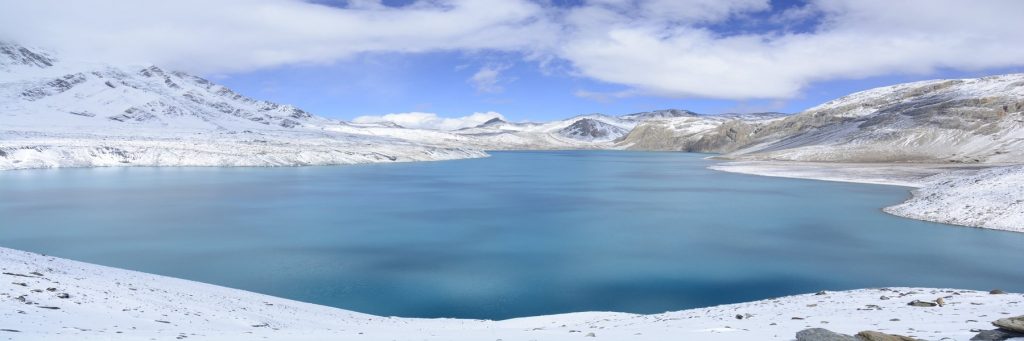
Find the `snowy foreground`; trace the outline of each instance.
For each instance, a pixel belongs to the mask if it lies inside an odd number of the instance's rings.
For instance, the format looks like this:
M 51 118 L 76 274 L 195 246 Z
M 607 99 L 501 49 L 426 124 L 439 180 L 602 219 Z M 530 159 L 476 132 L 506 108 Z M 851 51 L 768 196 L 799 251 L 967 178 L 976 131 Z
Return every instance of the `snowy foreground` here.
M 901 204 L 884 208 L 885 212 L 904 217 L 950 224 L 1019 232 L 1024 232 L 1024 166 L 1012 166 L 929 164 L 842 164 L 817 162 L 753 161 L 723 163 L 709 167 L 716 170 L 739 173 L 768 176 L 891 185 L 914 187 L 912 198 Z
M 169 339 L 206 340 L 328 340 L 565 340 L 574 339 L 649 340 L 792 340 L 798 330 L 819 327 L 846 334 L 872 330 L 930 340 L 968 340 L 977 333 L 970 330 L 993 330 L 992 321 L 1021 313 L 1024 308 L 1024 294 L 997 294 L 968 290 L 916 288 L 888 288 L 819 293 L 650 315 L 592 312 L 522 318 L 500 321 L 380 317 L 189 281 L 89 264 L 0 247 L 0 279 L 0 340 L 165 340 Z M 944 306 L 922 307 L 908 305 L 912 300 L 932 301 L 943 297 Z

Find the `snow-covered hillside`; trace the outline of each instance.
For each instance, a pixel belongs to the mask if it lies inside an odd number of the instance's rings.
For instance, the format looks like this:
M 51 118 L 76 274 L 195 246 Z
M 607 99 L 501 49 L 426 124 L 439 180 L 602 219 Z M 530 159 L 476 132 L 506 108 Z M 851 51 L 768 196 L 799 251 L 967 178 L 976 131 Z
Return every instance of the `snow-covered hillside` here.
M 966 171 L 945 173 L 923 179 L 921 187 L 914 191 L 914 197 L 901 204 L 885 208 L 885 212 L 910 218 L 954 224 L 1020 232 L 1024 232 L 1024 166 L 993 167 L 979 171 Z
M 77 262 L 20 251 L 0 248 L 0 279 L 0 338 L 12 340 L 260 340 L 567 340 L 572 339 L 625 340 L 792 340 L 797 331 L 818 326 L 842 333 L 853 334 L 863 330 L 874 330 L 926 339 L 967 340 L 982 330 L 995 329 L 990 323 L 1024 307 L 1021 294 L 992 294 L 983 291 L 917 288 L 885 288 L 798 295 L 767 300 L 648 315 L 606 312 L 585 312 L 497 321 L 454 319 L 424 319 L 375 316 L 200 283 Z M 921 307 L 907 305 L 914 300 L 932 302 L 942 298 L 943 306 Z
M 735 142 L 741 136 L 748 134 L 753 126 L 777 120 L 787 115 L 779 113 L 726 114 L 716 115 L 698 115 L 687 111 L 688 115 L 666 116 L 653 116 L 639 124 L 616 144 L 616 147 L 634 150 L 664 151 L 711 152 L 721 152 L 723 148 Z
M 1024 74 L 1009 74 L 972 79 L 938 80 L 902 84 L 863 91 L 828 102 L 782 120 L 744 127 L 736 137 L 723 150 L 731 152 L 723 157 L 734 159 L 853 162 L 928 162 L 999 163 L 1024 161 Z
M 118 66 L 87 62 L 63 61 L 46 52 L 9 43 L 0 43 L 0 169 L 99 166 L 236 166 L 294 165 L 436 160 L 485 156 L 476 149 L 426 143 L 434 132 L 409 130 L 404 133 L 418 140 L 376 136 L 371 132 L 345 123 L 316 116 L 294 107 L 244 97 L 225 87 L 186 73 L 168 71 L 155 66 Z

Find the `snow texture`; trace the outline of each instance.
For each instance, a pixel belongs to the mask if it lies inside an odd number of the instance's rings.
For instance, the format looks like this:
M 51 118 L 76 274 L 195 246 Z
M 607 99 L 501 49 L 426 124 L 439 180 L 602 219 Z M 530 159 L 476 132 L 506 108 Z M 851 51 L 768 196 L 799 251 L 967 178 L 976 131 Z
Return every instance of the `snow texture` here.
M 521 318 L 499 321 L 451 319 L 424 319 L 375 316 L 195 282 L 89 264 L 15 250 L 0 248 L 0 330 L 0 338 L 12 340 L 257 340 L 557 340 L 580 339 L 635 340 L 792 340 L 797 331 L 817 326 L 849 335 L 867 329 L 931 340 L 967 340 L 977 333 L 970 329 L 994 329 L 989 322 L 1024 309 L 1024 294 L 997 294 L 968 290 L 917 288 L 881 288 L 799 295 L 751 302 L 647 315 L 606 312 L 589 312 Z M 944 306 L 928 307 L 907 306 L 913 300 L 932 301 L 943 297 Z

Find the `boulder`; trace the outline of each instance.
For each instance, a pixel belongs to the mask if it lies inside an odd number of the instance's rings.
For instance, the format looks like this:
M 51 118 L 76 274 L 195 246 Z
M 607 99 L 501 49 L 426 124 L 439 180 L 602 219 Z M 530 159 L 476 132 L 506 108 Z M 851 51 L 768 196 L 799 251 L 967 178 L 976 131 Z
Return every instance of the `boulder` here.
M 923 307 L 934 307 L 938 305 L 936 302 L 924 301 L 919 300 L 915 300 L 907 304 L 910 306 Z
M 993 330 L 984 330 L 980 332 L 970 339 L 972 341 L 1002 341 L 1007 340 L 1013 338 L 1024 338 L 1024 334 L 1011 332 L 998 329 Z
M 833 332 L 823 328 L 810 328 L 797 332 L 796 337 L 796 341 L 858 341 L 858 339 L 852 336 Z
M 1019 333 L 1024 333 L 1024 315 L 1021 316 L 1006 318 L 999 319 L 992 324 L 996 326 L 1003 330 Z
M 863 331 L 855 335 L 857 339 L 865 341 L 918 341 L 920 340 L 900 335 L 895 335 L 883 333 L 875 331 Z

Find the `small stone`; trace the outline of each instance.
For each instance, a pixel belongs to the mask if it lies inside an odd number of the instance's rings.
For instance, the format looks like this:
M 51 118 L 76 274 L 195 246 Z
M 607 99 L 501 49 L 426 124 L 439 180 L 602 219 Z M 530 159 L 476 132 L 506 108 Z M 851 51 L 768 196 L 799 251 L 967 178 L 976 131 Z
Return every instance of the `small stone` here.
M 882 300 L 889 300 L 890 298 L 890 297 L 883 295 L 882 297 L 881 295 L 879 299 Z
M 803 330 L 796 333 L 796 340 L 799 341 L 859 341 L 854 337 L 849 335 L 836 333 L 823 328 L 812 328 Z
M 58 298 L 65 299 L 70 298 L 70 295 L 67 293 L 59 293 L 56 295 Z
M 862 331 L 855 336 L 860 340 L 867 341 L 918 341 L 920 340 L 905 336 L 889 334 L 873 331 Z
M 890 321 L 894 322 L 898 321 L 902 321 L 898 318 L 893 318 L 888 321 Z
M 1007 293 L 1003 290 L 999 289 L 994 289 L 990 291 L 989 294 L 997 295 L 998 294 L 1005 294 Z
M 937 303 L 933 302 L 923 301 L 919 300 L 915 300 L 907 304 L 910 306 L 923 307 L 934 307 L 938 305 Z
M 827 292 L 823 290 L 824 291 L 820 291 L 816 293 L 814 294 L 820 296 L 823 295 L 827 295 Z
M 585 337 L 596 337 L 596 334 L 592 332 L 591 332 L 587 334 L 586 333 Z
M 58 289 L 54 288 L 50 287 L 52 288 L 46 288 L 46 291 L 53 292 L 58 291 L 56 290 Z
M 736 316 L 735 314 L 735 318 L 739 320 L 741 320 L 745 317 L 741 314 L 737 314 Z
M 26 284 L 28 283 L 21 282 L 12 282 L 12 284 L 25 287 L 29 286 Z

